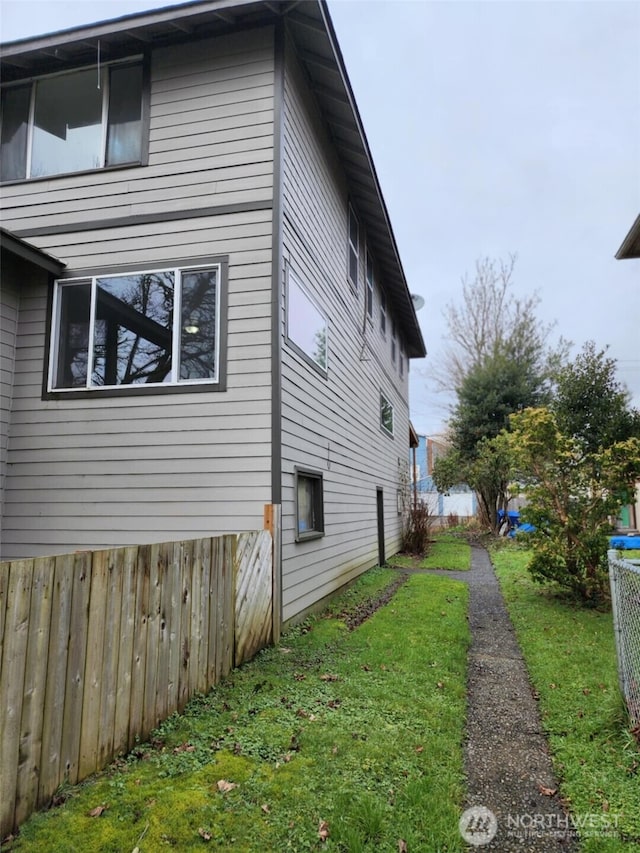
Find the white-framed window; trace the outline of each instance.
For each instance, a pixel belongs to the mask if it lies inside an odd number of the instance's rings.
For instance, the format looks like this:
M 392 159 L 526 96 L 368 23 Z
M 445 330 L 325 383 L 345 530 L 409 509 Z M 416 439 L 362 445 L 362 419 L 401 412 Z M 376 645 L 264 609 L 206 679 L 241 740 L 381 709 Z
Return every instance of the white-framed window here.
M 287 338 L 297 352 L 303 356 L 313 366 L 326 374 L 328 367 L 328 320 L 309 295 L 297 275 L 289 268 L 287 278 L 287 305 L 286 318 Z
M 50 343 L 48 387 L 49 392 L 92 392 L 105 389 L 160 387 L 219 383 L 221 376 L 221 312 L 222 274 L 221 263 L 125 272 L 59 280 L 54 283 Z
M 392 404 L 382 392 L 380 395 L 380 423 L 383 430 L 390 435 L 393 436 L 394 432 L 394 408 Z
M 302 468 L 295 468 L 296 536 L 296 541 L 302 541 L 319 537 L 324 535 L 323 478 L 322 473 Z
M 367 246 L 366 257 L 366 308 L 367 316 L 372 322 L 373 316 L 374 284 L 373 258 Z
M 358 287 L 359 248 L 359 222 L 351 205 L 349 205 L 348 214 L 348 279 L 356 291 Z
M 383 336 L 386 337 L 387 319 L 387 309 L 386 294 L 381 289 L 380 294 L 380 330 Z
M 105 65 L 98 69 L 90 67 L 37 78 L 25 83 L 10 84 L 2 88 L 2 126 L 0 134 L 0 181 L 29 179 L 143 162 L 145 143 L 143 139 L 145 90 L 143 59 L 139 58 Z

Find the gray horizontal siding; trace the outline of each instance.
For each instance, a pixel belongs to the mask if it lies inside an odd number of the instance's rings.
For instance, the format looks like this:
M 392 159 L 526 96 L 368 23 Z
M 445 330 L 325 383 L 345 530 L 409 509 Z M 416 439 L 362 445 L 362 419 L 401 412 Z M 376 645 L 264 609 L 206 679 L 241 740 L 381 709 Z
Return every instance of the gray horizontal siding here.
M 361 240 L 360 277 L 357 294 L 347 282 L 346 236 L 348 193 L 344 178 L 310 93 L 292 55 L 288 57 L 285 92 L 285 169 L 283 182 L 285 215 L 284 238 L 286 259 L 329 318 L 328 370 L 326 379 L 284 342 L 283 349 L 282 463 L 283 475 L 283 616 L 286 621 L 378 562 L 376 487 L 384 489 L 387 554 L 394 553 L 399 544 L 400 523 L 397 511 L 397 496 L 408 451 L 408 410 L 405 387 L 392 368 L 388 351 L 371 324 L 365 322 L 364 244 Z M 323 473 L 325 537 L 296 544 L 295 540 L 294 467 L 307 466 Z M 380 390 L 393 402 L 395 411 L 395 437 L 387 436 L 380 427 Z
M 44 344 L 47 319 L 46 286 L 25 288 L 21 300 L 5 495 L 3 557 L 8 558 L 147 542 L 261 528 L 264 504 L 270 502 L 271 474 L 271 211 L 195 218 L 176 225 L 161 223 L 33 238 L 33 243 L 68 261 L 71 272 L 87 269 L 104 272 L 126 262 L 149 268 L 182 258 L 229 256 L 227 391 L 81 399 L 70 396 L 42 401 L 41 392 L 45 358 Z
M 149 158 L 148 166 L 64 176 L 3 187 L 4 225 L 15 230 L 32 230 L 53 223 L 57 225 L 208 207 L 219 205 L 268 201 L 272 198 L 274 62 L 272 29 L 265 28 L 158 50 L 152 54 L 151 75 Z

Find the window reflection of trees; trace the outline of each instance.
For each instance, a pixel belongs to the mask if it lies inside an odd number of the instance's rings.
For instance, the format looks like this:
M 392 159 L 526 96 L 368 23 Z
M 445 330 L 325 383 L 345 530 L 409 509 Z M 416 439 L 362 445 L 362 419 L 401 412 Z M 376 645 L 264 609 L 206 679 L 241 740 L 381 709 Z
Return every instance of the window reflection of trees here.
M 179 379 L 201 379 L 216 378 L 216 325 L 217 303 L 216 270 L 188 270 L 182 273 L 181 312 L 181 333 Z
M 172 334 L 175 275 L 169 271 L 97 279 L 96 319 L 94 337 L 94 357 L 92 385 L 111 385 L 167 382 L 171 380 Z

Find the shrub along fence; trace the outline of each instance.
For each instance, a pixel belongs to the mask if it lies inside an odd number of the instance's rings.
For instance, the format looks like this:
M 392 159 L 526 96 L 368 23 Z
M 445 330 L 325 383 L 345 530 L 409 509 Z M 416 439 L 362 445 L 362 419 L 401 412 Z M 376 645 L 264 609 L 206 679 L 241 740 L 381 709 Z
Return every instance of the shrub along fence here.
M 207 691 L 230 671 L 272 640 L 273 554 L 271 534 L 266 530 L 251 533 L 13 561 L 0 564 L 0 840 L 15 829 L 35 809 L 47 803 L 62 782 L 75 783 L 107 765 L 117 755 L 129 750 L 172 712 L 181 710 L 193 694 Z
M 614 627 L 618 664 L 618 672 L 620 687 L 628 709 L 632 727 L 640 727 L 640 561 L 630 561 L 619 557 L 617 550 L 608 550 L 608 559 Z

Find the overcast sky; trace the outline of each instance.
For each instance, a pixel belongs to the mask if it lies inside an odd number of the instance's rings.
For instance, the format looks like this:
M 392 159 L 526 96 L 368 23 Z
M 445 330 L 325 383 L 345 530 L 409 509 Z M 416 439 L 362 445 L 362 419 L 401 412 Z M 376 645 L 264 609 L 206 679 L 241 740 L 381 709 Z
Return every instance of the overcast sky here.
M 506 2 L 447 0 L 440 2 L 392 0 L 329 0 L 329 7 L 388 208 L 410 289 L 426 299 L 419 316 L 430 357 L 411 366 L 411 413 L 418 433 L 437 433 L 446 417 L 446 400 L 434 393 L 428 370 L 444 343 L 443 307 L 460 300 L 462 275 L 472 276 L 477 258 L 504 258 L 517 252 L 514 292 L 522 296 L 537 290 L 541 299 L 538 315 L 578 347 L 591 338 L 618 360 L 620 375 L 640 407 L 640 260 L 616 261 L 614 256 L 640 210 L 640 2 L 512 0 Z M 150 0 L 89 0 L 76 2 L 0 0 L 0 38 L 6 41 L 172 4 Z

